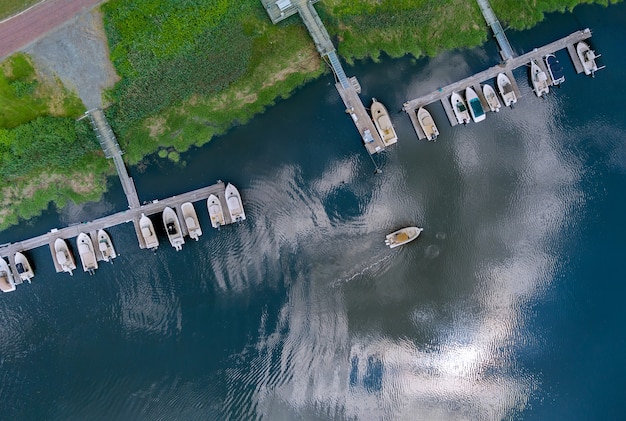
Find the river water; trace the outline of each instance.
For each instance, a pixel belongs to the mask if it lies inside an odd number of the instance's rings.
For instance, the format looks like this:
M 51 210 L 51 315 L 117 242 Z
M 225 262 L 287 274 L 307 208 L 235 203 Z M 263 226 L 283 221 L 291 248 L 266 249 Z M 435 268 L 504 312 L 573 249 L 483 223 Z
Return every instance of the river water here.
M 587 26 L 593 30 L 592 42 L 606 67 L 595 79 L 576 74 L 565 50 L 557 53 L 566 70 L 566 83 L 543 100 L 531 93 L 525 68 L 514 72 L 523 95 L 514 109 L 488 115 L 486 122 L 451 128 L 439 103 L 430 107 L 442 135 L 436 143 L 418 141 L 401 103 L 495 64 L 499 58 L 493 41 L 479 49 L 444 53 L 434 59 L 383 59 L 380 63 L 360 62 L 346 71 L 359 77 L 365 98 L 375 97 L 387 105 L 401 140 L 376 160 L 383 173 L 377 175 L 328 75 L 307 85 L 256 118 L 202 147 L 182 154 L 183 166 L 148 157 L 146 169 L 131 168 L 141 200 L 159 199 L 221 180 L 232 181 L 241 190 L 248 217 L 244 223 L 213 231 L 203 202 L 196 205 L 205 232 L 198 243 L 187 240 L 182 252 L 174 252 L 161 231 L 161 246 L 156 253 L 139 249 L 131 224 L 108 230 L 120 255 L 114 265 L 102 264 L 94 276 L 55 274 L 47 247 L 29 252 L 38 273 L 32 284 L 0 297 L 0 411 L 3 419 L 156 419 L 379 420 L 620 419 L 626 383 L 623 339 L 625 246 L 626 123 L 620 93 L 625 91 L 626 4 L 609 7 L 579 7 L 574 14 L 555 14 L 531 31 L 508 33 L 518 55 Z M 126 205 L 117 179 L 111 179 L 109 192 L 101 203 L 48 211 L 39 218 L 2 233 L 1 244 L 123 209 Z M 418 241 L 392 251 L 383 244 L 386 233 L 408 224 L 425 227 Z

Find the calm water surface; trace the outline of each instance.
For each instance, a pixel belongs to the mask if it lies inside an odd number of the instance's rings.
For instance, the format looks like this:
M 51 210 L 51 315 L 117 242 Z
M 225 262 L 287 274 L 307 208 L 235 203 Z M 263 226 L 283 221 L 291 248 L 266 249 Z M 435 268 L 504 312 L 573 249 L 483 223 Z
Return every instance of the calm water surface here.
M 30 252 L 38 273 L 33 283 L 0 297 L 0 411 L 2 419 L 157 419 L 378 420 L 621 419 L 625 391 L 623 277 L 626 261 L 623 188 L 626 180 L 626 128 L 620 92 L 626 92 L 624 45 L 626 41 L 626 5 L 609 7 L 580 7 L 575 14 L 554 15 L 532 32 L 510 33 L 511 43 L 519 54 L 587 26 L 593 29 L 592 43 L 606 68 L 593 79 L 575 73 L 565 50 L 557 53 L 566 70 L 566 83 L 543 100 L 531 93 L 525 68 L 514 72 L 523 94 L 515 109 L 489 115 L 484 123 L 450 128 L 440 103 L 430 107 L 442 135 L 436 143 L 418 141 L 407 116 L 399 112 L 402 102 L 495 64 L 499 58 L 493 42 L 473 51 L 449 52 L 431 60 L 385 59 L 380 63 L 361 62 L 347 72 L 359 76 L 365 98 L 375 97 L 387 104 L 400 137 L 398 144 L 374 160 L 384 171 L 377 176 L 329 76 L 309 84 L 262 115 L 205 146 L 182 155 L 185 165 L 176 165 L 151 157 L 145 170 L 131 169 L 142 201 L 165 197 L 222 179 L 235 183 L 242 193 L 249 220 L 217 231 L 211 229 L 204 202 L 196 205 L 205 233 L 198 242 L 187 241 L 182 252 L 174 252 L 161 231 L 161 246 L 156 253 L 139 249 L 130 224 L 109 230 L 120 255 L 113 265 L 101 265 L 95 276 L 55 274 L 47 248 Z M 109 192 L 101 203 L 49 211 L 36 220 L 2 233 L 0 244 L 126 208 L 118 181 L 112 178 Z M 386 233 L 408 224 L 426 227 L 418 242 L 390 251 L 383 242 Z

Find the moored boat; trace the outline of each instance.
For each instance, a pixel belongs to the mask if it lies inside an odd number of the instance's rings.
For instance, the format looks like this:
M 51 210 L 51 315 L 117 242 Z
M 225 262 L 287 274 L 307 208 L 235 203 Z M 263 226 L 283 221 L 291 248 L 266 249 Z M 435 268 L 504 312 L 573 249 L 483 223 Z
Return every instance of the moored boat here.
M 223 209 L 220 201 L 218 197 L 212 194 L 207 198 L 207 205 L 208 211 L 211 221 L 212 227 L 218 229 L 225 224 Z
M 595 72 L 599 69 L 596 63 L 595 59 L 601 56 L 596 54 L 585 41 L 580 41 L 576 47 L 577 54 L 582 63 L 583 69 L 586 75 L 590 75 L 593 77 L 595 76 Z
M 34 277 L 34 271 L 32 266 L 24 254 L 20 252 L 16 252 L 14 257 L 15 261 L 16 268 L 21 280 L 26 281 L 30 283 L 32 278 Z
M 75 261 L 73 256 L 69 250 L 66 241 L 60 238 L 56 238 L 54 245 L 55 251 L 55 255 L 57 262 L 61 267 L 63 271 L 73 275 L 73 271 L 76 267 Z
M 228 183 L 225 189 L 225 194 L 227 206 L 231 217 L 231 222 L 239 222 L 245 220 L 246 218 L 241 199 L 239 192 L 235 186 L 230 183 Z
M 565 81 L 564 71 L 563 67 L 558 60 L 554 54 L 548 54 L 544 57 L 544 61 L 548 70 L 548 72 L 552 81 L 552 84 L 558 86 Z
M 159 241 L 157 236 L 155 232 L 153 224 L 149 217 L 142 213 L 139 223 L 140 227 L 140 231 L 145 242 L 146 248 L 156 250 L 159 245 Z
M 82 265 L 84 272 L 88 272 L 89 274 L 93 275 L 95 270 L 98 266 L 97 260 L 92 240 L 88 235 L 84 233 L 80 233 L 77 238 L 77 243 L 79 256 L 81 260 Z
M 517 98 L 510 79 L 503 73 L 499 73 L 497 76 L 496 81 L 498 88 L 500 94 L 503 100 L 505 106 L 511 106 L 517 102 Z
M 170 244 L 178 251 L 182 250 L 182 246 L 185 242 L 183 237 L 178 218 L 175 211 L 171 207 L 166 207 L 163 211 L 163 221 Z
M 471 87 L 467 87 L 465 92 L 466 98 L 473 121 L 477 123 L 484 120 L 486 116 L 480 100 L 475 90 Z
M 190 238 L 198 241 L 200 236 L 202 235 L 202 231 L 199 222 L 198 218 L 192 203 L 190 202 L 184 202 L 181 206 L 183 216 L 183 220 L 187 228 Z
M 387 245 L 391 248 L 394 248 L 405 244 L 416 239 L 420 234 L 423 230 L 423 228 L 413 227 L 406 227 L 398 230 L 386 236 L 385 243 Z
M 97 235 L 98 239 L 98 248 L 101 254 L 104 261 L 113 263 L 112 259 L 116 258 L 117 256 L 116 252 L 114 248 L 110 237 L 103 229 L 99 230 Z
M 7 263 L 4 258 L 0 257 L 0 290 L 3 292 L 10 292 L 15 291 L 16 288 L 14 280 L 13 275 Z
M 501 104 L 492 86 L 488 84 L 484 84 L 482 90 L 483 88 L 483 94 L 491 111 L 494 112 L 500 112 Z
M 439 134 L 438 128 L 437 128 L 431 115 L 424 107 L 420 107 L 417 111 L 417 118 L 420 125 L 425 134 L 427 139 L 431 141 L 435 141 Z
M 459 124 L 466 124 L 470 121 L 470 117 L 469 112 L 465 103 L 463 99 L 460 94 L 454 92 L 451 96 L 451 103 L 454 113 Z
M 385 145 L 388 146 L 397 142 L 397 135 L 390 119 L 389 114 L 385 106 L 374 98 L 371 100 L 373 101 L 370 109 L 373 121 Z
M 531 61 L 530 71 L 531 81 L 533 85 L 533 90 L 538 97 L 542 97 L 543 94 L 549 93 L 549 89 L 548 80 L 546 73 L 542 70 L 534 58 Z

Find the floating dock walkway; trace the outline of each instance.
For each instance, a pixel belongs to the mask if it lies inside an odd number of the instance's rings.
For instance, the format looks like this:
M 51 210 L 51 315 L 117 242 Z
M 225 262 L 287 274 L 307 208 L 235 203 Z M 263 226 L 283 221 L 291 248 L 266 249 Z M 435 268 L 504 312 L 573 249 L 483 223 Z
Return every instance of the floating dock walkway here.
M 542 58 L 547 54 L 552 53 L 566 48 L 578 73 L 582 68 L 582 64 L 575 50 L 575 44 L 591 37 L 591 32 L 589 28 L 573 33 L 556 41 L 517 57 L 513 57 L 500 64 L 439 89 L 426 95 L 404 102 L 403 109 L 409 116 L 419 139 L 425 139 L 425 135 L 419 124 L 416 114 L 416 110 L 437 101 L 441 101 L 450 123 L 453 127 L 458 124 L 450 102 L 450 97 L 453 92 L 462 92 L 468 87 L 474 87 L 486 111 L 490 110 L 482 94 L 481 83 L 495 78 L 498 73 L 505 73 L 511 81 L 517 98 L 521 97 L 519 90 L 512 73 L 513 69 L 529 64 L 532 59 L 536 59 L 542 70 L 547 71 Z M 552 80 L 548 81 L 552 85 Z
M 502 26 L 497 18 L 490 5 L 488 0 L 476 0 L 486 21 L 493 33 L 500 47 L 500 53 L 503 60 L 506 61 L 515 55 Z

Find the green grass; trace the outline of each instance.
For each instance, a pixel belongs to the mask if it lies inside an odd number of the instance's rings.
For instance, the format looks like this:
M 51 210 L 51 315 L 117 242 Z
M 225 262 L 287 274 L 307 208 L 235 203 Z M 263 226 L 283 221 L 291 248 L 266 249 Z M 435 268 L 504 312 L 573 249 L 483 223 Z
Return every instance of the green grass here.
M 37 3 L 42 0 L 3 0 L 0 3 L 0 21 L 19 12 L 24 10 L 33 5 Z

